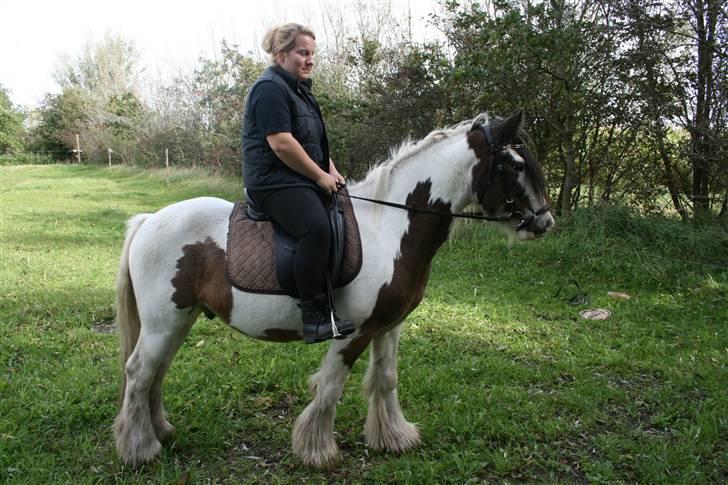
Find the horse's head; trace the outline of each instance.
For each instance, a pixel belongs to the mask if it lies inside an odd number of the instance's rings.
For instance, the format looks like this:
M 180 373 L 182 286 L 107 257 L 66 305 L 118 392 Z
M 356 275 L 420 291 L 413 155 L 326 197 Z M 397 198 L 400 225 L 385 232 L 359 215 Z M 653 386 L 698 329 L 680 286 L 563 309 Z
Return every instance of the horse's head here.
M 542 170 L 539 163 L 525 143 L 526 136 L 522 128 L 524 114 L 520 112 L 505 119 L 486 124 L 477 119 L 468 133 L 468 143 L 478 159 L 472 171 L 472 188 L 474 196 L 486 215 L 500 218 L 515 231 L 519 239 L 530 239 L 542 235 L 554 227 L 554 220 L 551 214 Z

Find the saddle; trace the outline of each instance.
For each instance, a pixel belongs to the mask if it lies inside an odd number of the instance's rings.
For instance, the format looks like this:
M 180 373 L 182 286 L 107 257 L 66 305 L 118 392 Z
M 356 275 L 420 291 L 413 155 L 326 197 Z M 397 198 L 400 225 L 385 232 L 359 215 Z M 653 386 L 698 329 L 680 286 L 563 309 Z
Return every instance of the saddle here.
M 282 294 L 298 297 L 293 271 L 293 260 L 298 242 L 282 228 L 246 202 L 237 201 L 229 219 L 226 261 L 226 274 L 231 284 L 241 291 L 265 294 Z M 332 199 L 332 204 L 328 209 L 332 235 L 332 249 L 329 260 L 329 272 L 331 282 L 334 288 L 343 287 L 352 281 L 359 273 L 362 263 L 362 250 L 359 230 L 351 202 L 344 186 Z

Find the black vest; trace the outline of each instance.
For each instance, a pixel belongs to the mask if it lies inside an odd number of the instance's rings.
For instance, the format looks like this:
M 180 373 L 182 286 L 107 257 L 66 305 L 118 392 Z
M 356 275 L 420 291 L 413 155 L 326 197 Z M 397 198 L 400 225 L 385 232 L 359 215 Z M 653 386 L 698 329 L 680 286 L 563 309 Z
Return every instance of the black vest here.
M 319 165 L 325 172 L 329 172 L 329 148 L 322 116 L 319 107 L 310 91 L 311 81 L 300 81 L 278 66 L 268 67 L 251 88 L 246 105 L 246 115 L 243 121 L 242 137 L 243 179 L 245 187 L 250 190 L 265 190 L 298 186 L 307 186 L 316 187 L 314 182 L 291 169 L 280 160 L 271 148 L 264 135 L 254 123 L 250 104 L 252 93 L 261 82 L 274 82 L 283 89 L 290 107 L 292 135 L 301 145 L 311 159 Z

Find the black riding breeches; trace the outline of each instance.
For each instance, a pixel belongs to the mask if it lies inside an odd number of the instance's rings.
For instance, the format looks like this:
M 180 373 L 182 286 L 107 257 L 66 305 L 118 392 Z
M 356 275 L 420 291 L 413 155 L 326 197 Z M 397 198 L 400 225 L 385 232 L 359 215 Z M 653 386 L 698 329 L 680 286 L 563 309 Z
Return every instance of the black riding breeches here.
M 331 231 L 327 211 L 324 205 L 330 196 L 307 187 L 295 187 L 291 188 L 261 191 L 249 191 L 248 195 L 253 198 L 257 207 L 299 241 L 294 259 L 294 276 L 301 300 L 311 300 L 316 296 L 325 293 L 327 275 L 331 243 Z

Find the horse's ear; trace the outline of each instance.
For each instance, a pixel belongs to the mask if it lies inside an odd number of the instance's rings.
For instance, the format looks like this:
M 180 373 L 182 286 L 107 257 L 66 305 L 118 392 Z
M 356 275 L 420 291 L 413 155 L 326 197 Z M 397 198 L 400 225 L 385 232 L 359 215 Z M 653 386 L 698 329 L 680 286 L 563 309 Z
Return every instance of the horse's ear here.
M 481 113 L 474 119 L 470 131 L 473 131 L 479 129 L 484 126 L 488 125 L 489 120 L 488 116 L 484 113 Z
M 521 110 L 502 121 L 494 128 L 495 135 L 498 142 L 502 145 L 517 138 L 518 133 L 522 130 L 524 122 L 524 112 Z

